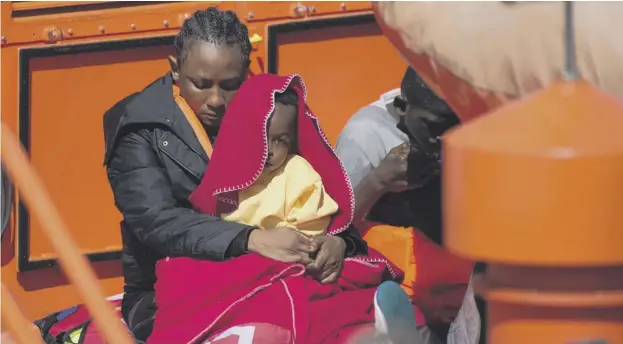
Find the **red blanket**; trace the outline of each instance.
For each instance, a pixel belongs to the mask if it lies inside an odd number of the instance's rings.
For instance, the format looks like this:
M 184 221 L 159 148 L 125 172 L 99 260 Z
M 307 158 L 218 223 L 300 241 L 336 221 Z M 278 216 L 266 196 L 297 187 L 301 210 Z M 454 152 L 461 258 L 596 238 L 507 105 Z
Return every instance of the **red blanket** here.
M 274 261 L 252 254 L 219 263 L 182 258 L 166 259 L 157 264 L 156 302 L 158 306 L 154 328 L 148 344 L 202 343 L 233 327 L 240 331 L 240 325 L 263 323 L 281 330 L 283 343 L 344 343 L 346 336 L 359 327 L 373 323 L 373 297 L 377 286 L 386 279 L 402 279 L 402 273 L 378 253 L 370 251 L 368 256 L 347 259 L 340 278 L 335 284 L 323 285 L 306 275 L 304 267 Z M 298 94 L 298 154 L 307 160 L 321 176 L 326 190 L 339 205 L 339 211 L 333 216 L 326 235 L 336 235 L 350 227 L 354 212 L 354 193 L 345 171 L 319 125 L 318 120 L 307 106 L 305 87 L 300 77 L 296 75 L 286 77 L 264 74 L 250 78 L 243 84 L 230 104 L 223 120 L 209 165 L 199 186 L 189 198 L 196 210 L 216 216 L 235 209 L 238 200 L 237 192 L 253 183 L 262 171 L 267 157 L 266 134 L 270 116 L 274 109 L 274 94 L 290 88 Z M 258 344 L 254 338 L 244 342 Z
M 147 344 L 200 343 L 230 328 L 252 323 L 270 324 L 284 330 L 290 335 L 282 338 L 283 342 L 271 342 L 275 344 L 306 343 L 344 343 L 346 338 L 363 326 L 374 323 L 373 298 L 377 286 L 391 275 L 386 264 L 368 262 L 354 258 L 347 259 L 338 283 L 323 285 L 306 274 L 303 265 L 281 263 L 252 254 L 220 263 L 183 258 L 166 259 L 157 264 L 158 281 L 156 285 L 156 296 L 158 307 L 154 330 Z

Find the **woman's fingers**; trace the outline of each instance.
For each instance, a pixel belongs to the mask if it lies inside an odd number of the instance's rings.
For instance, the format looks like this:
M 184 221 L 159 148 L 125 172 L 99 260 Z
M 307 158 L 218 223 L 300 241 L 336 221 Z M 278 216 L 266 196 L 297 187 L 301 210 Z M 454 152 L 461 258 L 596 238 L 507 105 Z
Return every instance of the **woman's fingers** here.
M 314 262 L 310 259 L 308 255 L 304 253 L 292 250 L 284 250 L 274 255 L 269 257 L 275 260 L 288 263 L 295 263 L 302 264 L 306 266 Z
M 313 242 L 311 238 L 302 233 L 290 228 L 285 227 L 281 227 L 274 231 L 275 235 L 275 239 L 279 246 L 290 250 L 304 253 L 308 255 L 312 247 Z
M 294 262 L 298 263 L 308 266 L 312 264 L 313 262 L 313 261 L 308 255 L 299 253 L 297 255 L 297 260 Z
M 320 270 L 321 273 L 324 272 L 323 270 L 329 258 L 329 254 L 328 250 L 325 249 L 324 250 L 322 246 L 318 252 L 318 253 L 314 262 L 314 269 L 316 270 Z
M 322 284 L 327 284 L 332 283 L 336 281 L 338 276 L 339 271 L 334 271 L 326 277 L 320 280 Z
M 296 241 L 292 248 L 295 252 L 303 253 L 308 256 L 311 253 L 317 251 L 317 247 L 314 246 L 312 242 L 305 240 Z
M 341 268 L 342 264 L 341 261 L 337 260 L 330 260 L 325 265 L 320 277 L 320 280 L 324 280 L 329 278 L 334 274 L 339 275 Z
M 312 241 L 309 246 L 309 251 L 310 253 L 318 251 L 319 249 L 320 248 L 318 243 L 314 241 Z

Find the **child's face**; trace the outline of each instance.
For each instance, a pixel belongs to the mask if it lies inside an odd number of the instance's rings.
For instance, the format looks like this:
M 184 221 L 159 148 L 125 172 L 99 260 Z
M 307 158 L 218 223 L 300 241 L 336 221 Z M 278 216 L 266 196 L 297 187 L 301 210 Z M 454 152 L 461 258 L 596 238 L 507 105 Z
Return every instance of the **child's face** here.
M 297 142 L 296 132 L 297 133 L 296 123 L 297 115 L 297 107 L 276 103 L 274 112 L 268 124 L 268 157 L 263 171 L 271 172 L 279 168 L 290 154 L 294 153 Z

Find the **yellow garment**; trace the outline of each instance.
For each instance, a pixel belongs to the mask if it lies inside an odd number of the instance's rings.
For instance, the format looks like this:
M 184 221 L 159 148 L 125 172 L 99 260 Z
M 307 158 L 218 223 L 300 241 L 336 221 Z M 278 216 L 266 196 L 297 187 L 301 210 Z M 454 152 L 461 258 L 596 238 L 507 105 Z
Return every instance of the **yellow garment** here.
M 287 227 L 295 229 L 309 236 L 316 236 L 325 234 L 332 217 L 338 210 L 338 205 L 325 191 L 321 177 L 305 159 L 297 155 L 290 155 L 278 170 L 267 173 L 262 173 L 255 183 L 245 189 L 239 191 L 238 198 L 238 209 L 231 213 L 222 215 L 225 220 L 258 227 L 262 229 L 280 227 Z

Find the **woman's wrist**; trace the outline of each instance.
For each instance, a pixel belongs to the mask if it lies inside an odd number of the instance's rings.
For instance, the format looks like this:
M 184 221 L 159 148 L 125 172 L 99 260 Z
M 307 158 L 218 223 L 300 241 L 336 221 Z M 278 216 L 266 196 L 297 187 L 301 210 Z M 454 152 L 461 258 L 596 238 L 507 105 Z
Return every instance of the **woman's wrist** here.
M 357 246 L 355 242 L 352 238 L 348 237 L 344 238 L 342 238 L 345 244 L 344 255 L 345 259 L 347 257 L 354 256 L 357 250 Z
M 344 238 L 340 236 L 332 236 L 336 241 L 336 242 L 339 247 L 343 252 L 342 256 L 345 258 L 348 245 L 347 246 L 346 238 Z
M 252 252 L 257 253 L 259 250 L 258 237 L 261 233 L 261 231 L 256 231 L 257 227 L 252 227 L 249 231 L 247 238 L 246 245 L 246 251 L 248 252 Z
M 249 249 L 249 245 L 251 238 L 252 233 L 258 228 L 254 227 L 251 227 L 248 231 L 245 242 L 244 247 L 245 254 L 246 253 L 248 253 L 253 252 Z
M 225 255 L 225 259 L 234 258 L 251 252 L 249 248 L 250 237 L 255 228 L 253 227 L 249 227 L 242 230 L 234 239 L 231 243 Z

